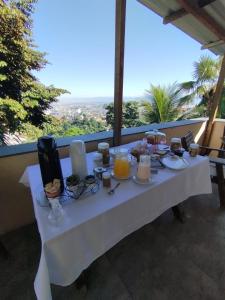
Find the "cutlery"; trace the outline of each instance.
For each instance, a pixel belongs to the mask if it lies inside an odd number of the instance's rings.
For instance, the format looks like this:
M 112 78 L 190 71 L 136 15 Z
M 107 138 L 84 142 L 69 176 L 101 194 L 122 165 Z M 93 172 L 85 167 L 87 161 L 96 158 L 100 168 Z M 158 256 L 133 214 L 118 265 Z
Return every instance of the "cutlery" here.
M 114 194 L 116 188 L 117 189 L 119 187 L 120 183 L 120 182 L 116 184 L 113 188 L 108 191 L 109 196 L 110 195 Z

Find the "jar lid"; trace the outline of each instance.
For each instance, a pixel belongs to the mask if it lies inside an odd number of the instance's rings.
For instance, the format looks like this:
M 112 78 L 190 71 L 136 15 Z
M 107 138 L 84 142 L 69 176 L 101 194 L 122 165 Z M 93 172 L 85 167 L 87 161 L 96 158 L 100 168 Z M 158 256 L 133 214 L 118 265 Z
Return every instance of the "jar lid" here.
M 181 138 L 177 138 L 173 137 L 175 138 L 171 138 L 171 143 L 181 143 Z
M 109 149 L 109 144 L 105 142 L 102 142 L 98 144 L 98 149 Z
M 94 172 L 98 174 L 101 174 L 106 171 L 106 169 L 102 167 L 96 167 L 95 169 L 94 167 Z
M 164 137 L 167 135 L 164 133 L 156 130 L 152 130 L 152 131 L 145 132 L 145 135 L 149 136 L 147 135 L 158 136 Z
M 190 146 L 190 148 L 194 149 L 198 149 L 199 148 L 199 144 L 193 143 L 191 143 Z

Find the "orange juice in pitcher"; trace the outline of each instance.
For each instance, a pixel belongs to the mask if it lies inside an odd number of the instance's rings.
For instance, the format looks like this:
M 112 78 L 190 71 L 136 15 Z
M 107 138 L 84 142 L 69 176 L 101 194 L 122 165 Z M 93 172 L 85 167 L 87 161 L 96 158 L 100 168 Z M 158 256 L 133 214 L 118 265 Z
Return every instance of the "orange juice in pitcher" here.
M 128 150 L 123 148 L 121 149 L 120 149 L 116 155 L 115 161 L 114 164 L 114 174 L 116 178 L 121 179 L 125 179 L 129 178 L 130 174 L 130 163 L 128 157 Z

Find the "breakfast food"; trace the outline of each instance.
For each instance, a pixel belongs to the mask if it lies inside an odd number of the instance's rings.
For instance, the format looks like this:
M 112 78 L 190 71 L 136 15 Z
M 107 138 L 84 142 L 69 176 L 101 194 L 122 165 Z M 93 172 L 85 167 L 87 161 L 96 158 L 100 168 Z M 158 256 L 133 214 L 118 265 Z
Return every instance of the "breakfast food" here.
M 52 181 L 54 182 L 50 182 L 45 185 L 44 189 L 46 193 L 47 197 L 52 198 L 59 196 L 60 192 L 60 179 L 56 179 L 56 178 Z
M 145 143 L 139 143 L 134 147 L 132 148 L 130 152 L 132 156 L 133 155 L 137 160 L 138 163 L 140 159 L 140 155 L 145 154 L 147 154 L 148 151 L 147 146 Z

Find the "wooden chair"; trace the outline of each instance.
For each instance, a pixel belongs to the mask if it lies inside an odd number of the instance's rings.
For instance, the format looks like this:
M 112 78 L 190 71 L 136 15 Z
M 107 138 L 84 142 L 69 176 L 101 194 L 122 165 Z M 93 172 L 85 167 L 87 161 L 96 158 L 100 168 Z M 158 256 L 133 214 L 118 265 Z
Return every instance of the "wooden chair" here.
M 210 157 L 210 163 L 215 167 L 216 171 L 215 175 L 211 174 L 212 183 L 213 182 L 218 184 L 218 188 L 220 201 L 220 207 L 224 206 L 225 208 L 225 180 L 224 176 L 225 158 L 225 127 L 224 130 L 223 136 L 221 139 L 221 146 L 219 149 L 215 148 L 200 146 L 200 155 L 209 155 L 212 151 L 216 151 L 219 155 L 216 157 Z M 194 143 L 194 138 L 193 134 L 190 130 L 186 135 L 181 138 L 182 146 L 187 152 L 191 143 Z

